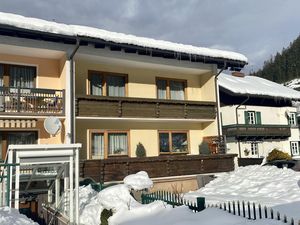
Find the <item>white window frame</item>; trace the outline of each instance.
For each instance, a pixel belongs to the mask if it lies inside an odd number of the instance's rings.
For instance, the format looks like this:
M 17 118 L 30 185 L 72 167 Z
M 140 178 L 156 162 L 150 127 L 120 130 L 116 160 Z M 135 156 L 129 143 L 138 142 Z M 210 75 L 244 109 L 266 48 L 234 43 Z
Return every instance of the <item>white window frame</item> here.
M 253 124 L 251 125 L 256 124 L 255 113 L 255 111 L 249 111 L 247 112 L 248 114 L 248 124 Z
M 291 152 L 292 156 L 297 155 L 299 155 L 299 142 L 297 141 L 291 141 Z
M 258 143 L 256 142 L 251 142 L 250 147 L 251 156 L 259 156 L 259 154 Z
M 298 125 L 297 124 L 296 117 L 296 113 L 292 112 L 294 113 L 289 113 L 288 120 L 289 125 L 294 126 Z

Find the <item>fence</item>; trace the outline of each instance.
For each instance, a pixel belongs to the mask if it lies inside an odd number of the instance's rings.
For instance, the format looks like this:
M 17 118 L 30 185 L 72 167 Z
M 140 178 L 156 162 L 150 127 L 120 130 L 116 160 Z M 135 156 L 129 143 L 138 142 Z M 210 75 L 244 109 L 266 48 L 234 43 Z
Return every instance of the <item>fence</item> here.
M 184 205 L 189 207 L 189 208 L 195 212 L 199 212 L 205 209 L 205 198 L 201 197 L 198 197 L 196 201 L 197 202 L 191 202 L 185 199 L 180 195 L 182 194 L 173 193 L 165 191 L 158 191 L 147 194 L 141 194 L 142 204 L 146 204 L 159 200 L 166 202 L 168 204 L 172 205 L 173 207 L 178 206 Z
M 262 219 L 275 219 L 291 225 L 300 225 L 300 219 L 297 224 L 293 218 L 289 219 L 286 215 L 282 215 L 278 212 L 275 213 L 273 209 L 265 206 L 261 206 L 260 204 L 251 203 L 249 202 L 245 203 L 244 201 L 240 202 L 241 201 L 234 202 L 236 201 L 231 201 L 233 202 L 229 202 L 221 204 L 207 204 L 207 207 L 212 207 L 221 209 L 235 215 L 241 216 L 247 218 L 251 220 Z

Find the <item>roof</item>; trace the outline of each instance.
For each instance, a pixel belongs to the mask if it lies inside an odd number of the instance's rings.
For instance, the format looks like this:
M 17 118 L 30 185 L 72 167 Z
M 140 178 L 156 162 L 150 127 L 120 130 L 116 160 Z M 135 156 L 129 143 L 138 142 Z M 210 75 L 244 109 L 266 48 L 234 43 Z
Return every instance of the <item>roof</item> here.
M 195 46 L 182 44 L 142 37 L 120 33 L 112 32 L 105 30 L 86 26 L 72 25 L 43 20 L 41 19 L 26 17 L 14 14 L 0 12 L 0 27 L 10 27 L 30 31 L 36 31 L 48 34 L 61 35 L 72 37 L 81 37 L 103 40 L 109 42 L 134 46 L 138 46 L 144 48 L 155 49 L 193 55 L 208 57 L 207 62 L 210 63 L 209 58 L 221 59 L 238 62 L 242 68 L 248 61 L 244 55 L 234 52 Z
M 239 96 L 243 95 L 248 96 L 258 96 L 275 98 L 296 99 L 300 99 L 300 92 L 292 89 L 281 84 L 276 83 L 260 77 L 254 76 L 237 77 L 223 73 L 222 72 L 218 78 L 219 86 L 224 89 L 230 92 L 234 95 L 239 95 Z

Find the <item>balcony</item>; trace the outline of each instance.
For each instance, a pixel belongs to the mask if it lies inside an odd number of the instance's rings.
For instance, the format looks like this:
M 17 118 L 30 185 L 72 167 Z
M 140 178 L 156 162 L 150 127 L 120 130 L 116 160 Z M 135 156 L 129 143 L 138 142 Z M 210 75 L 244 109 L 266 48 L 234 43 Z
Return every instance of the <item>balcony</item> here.
M 289 125 L 253 125 L 237 124 L 233 124 L 235 125 L 231 125 L 223 126 L 223 136 L 224 134 L 227 138 L 230 137 L 234 137 L 239 140 L 253 140 L 274 139 L 285 139 L 291 136 L 291 132 L 290 127 Z
M 24 88 L 4 87 L 0 87 L 0 114 L 8 115 L 12 114 L 23 115 L 64 115 L 64 90 L 45 89 L 37 88 Z
M 121 157 L 111 158 L 100 160 L 85 160 L 80 163 L 80 177 L 90 177 L 99 182 L 119 181 L 123 180 L 125 176 L 138 172 L 142 170 L 147 172 L 151 178 L 164 177 L 188 175 L 202 174 L 206 173 L 227 172 L 234 170 L 234 160 L 235 154 L 218 154 L 214 155 L 176 155 L 168 156 L 146 157 L 137 158 Z
M 166 100 L 142 98 L 118 97 L 96 96 L 77 96 L 76 111 L 76 116 L 105 117 L 134 118 L 161 118 L 184 119 L 214 120 L 216 116 L 215 102 L 188 101 L 172 100 Z

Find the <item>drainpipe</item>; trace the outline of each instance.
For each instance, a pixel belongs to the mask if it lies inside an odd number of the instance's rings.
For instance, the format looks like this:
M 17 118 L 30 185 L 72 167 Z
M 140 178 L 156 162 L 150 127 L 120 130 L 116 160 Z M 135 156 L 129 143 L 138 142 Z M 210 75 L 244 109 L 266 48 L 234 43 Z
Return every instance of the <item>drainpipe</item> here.
M 69 77 L 67 77 L 66 82 L 67 89 L 66 92 L 69 92 L 65 95 L 70 99 L 66 100 L 66 109 L 70 109 L 66 111 L 66 119 L 69 115 L 68 127 L 69 125 L 69 130 L 67 130 L 67 143 L 75 143 L 75 86 L 74 61 L 74 57 L 76 53 L 80 46 L 80 40 L 81 39 L 77 38 L 75 47 L 67 57 L 68 66 L 67 70 L 69 70 Z
M 246 99 L 236 107 L 235 111 L 236 117 L 236 124 L 238 125 L 239 124 L 238 117 L 238 109 L 243 105 L 249 100 L 249 96 L 247 96 L 247 99 Z M 239 156 L 241 159 L 241 149 L 240 142 L 238 139 L 238 144 Z
M 217 128 L 218 132 L 218 139 L 220 145 L 220 143 L 222 132 L 222 127 L 220 119 L 220 101 L 219 92 L 218 77 L 224 70 L 226 67 L 226 63 L 225 63 L 223 68 L 219 71 L 215 77 L 215 91 L 217 106 L 217 122 L 218 130 Z M 219 146 L 218 147 L 219 149 Z

